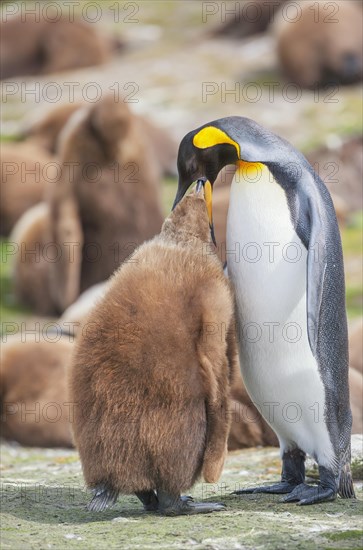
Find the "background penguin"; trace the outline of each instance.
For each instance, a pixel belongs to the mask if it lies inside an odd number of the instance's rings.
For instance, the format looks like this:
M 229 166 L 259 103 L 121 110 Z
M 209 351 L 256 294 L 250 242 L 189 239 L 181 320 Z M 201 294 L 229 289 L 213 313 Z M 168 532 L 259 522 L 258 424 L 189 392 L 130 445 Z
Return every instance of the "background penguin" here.
M 344 139 L 334 147 L 321 147 L 308 153 L 307 157 L 311 165 L 318 171 L 320 176 L 326 184 L 332 196 L 335 208 L 337 212 L 339 222 L 339 216 L 337 198 L 341 201 L 349 215 L 362 209 L 363 201 L 363 187 L 361 183 L 363 178 L 363 135 Z M 332 176 L 332 167 L 335 173 Z
M 236 372 L 231 386 L 231 399 L 229 404 L 231 417 L 231 422 L 228 440 L 228 451 L 260 446 L 278 446 L 278 440 L 275 434 L 271 428 L 261 415 L 250 398 L 242 380 L 240 372 Z M 239 358 L 236 358 L 237 363 Z M 238 363 L 237 368 L 240 368 Z
M 330 4 L 323 0 L 304 1 L 297 4 L 301 15 L 292 21 L 281 12 L 273 25 L 272 29 L 277 41 L 277 51 L 281 65 L 288 77 L 300 86 L 310 88 L 335 84 L 349 84 L 361 81 L 363 73 L 363 59 L 362 2 L 349 0 L 337 1 Z M 295 5 L 291 11 L 296 11 L 296 2 L 290 2 Z M 287 14 L 289 9 L 288 4 L 285 8 Z
M 137 494 L 147 510 L 158 510 L 165 514 L 186 514 L 223 510 L 223 505 L 208 502 L 199 504 L 180 497 L 180 493 L 190 488 L 202 473 L 207 482 L 216 482 L 224 464 L 229 425 L 228 402 L 230 381 L 235 365 L 230 365 L 229 358 L 234 357 L 233 316 L 233 302 L 228 282 L 216 254 L 202 253 L 211 241 L 205 202 L 199 192 L 185 199 L 165 221 L 160 235 L 136 250 L 133 263 L 125 263 L 115 275 L 106 294 L 87 320 L 103 328 L 94 338 L 82 336 L 77 346 L 70 375 L 71 401 L 75 402 L 74 437 L 81 458 L 86 484 L 95 490 L 89 510 L 102 510 L 115 502 L 119 493 Z
M 17 300 L 34 311 L 41 315 L 56 314 L 56 309 L 52 295 L 50 280 L 50 260 L 58 252 L 51 243 L 50 230 L 50 217 L 49 208 L 46 202 L 41 202 L 26 211 L 16 224 L 9 238 L 16 250 L 10 261 L 14 292 Z
M 232 184 L 227 224 L 227 248 L 233 251 L 227 257 L 229 275 L 235 287 L 239 341 L 240 362 L 245 385 L 252 399 L 276 433 L 279 439 L 283 463 L 282 481 L 270 487 L 254 488 L 255 492 L 290 493 L 284 500 L 307 504 L 334 499 L 338 491 L 342 497 L 353 497 L 354 493 L 350 470 L 350 435 L 352 421 L 349 400 L 348 371 L 348 347 L 343 260 L 340 237 L 333 205 L 326 187 L 303 156 L 288 143 L 251 120 L 241 117 L 228 117 L 207 124 L 187 134 L 180 144 L 178 159 L 179 183 L 175 206 L 194 179 L 206 177 L 213 183 L 222 167 L 235 162 L 238 168 Z M 305 486 L 305 452 L 314 457 L 319 464 L 320 484 L 316 487 Z M 244 331 L 250 322 L 260 331 L 258 338 L 247 337 Z M 286 325 L 295 327 L 294 339 L 282 331 Z M 296 405 L 294 422 L 290 421 L 288 407 L 291 403 Z M 280 246 L 271 258 L 271 249 L 266 248 L 266 242 Z M 286 247 L 296 252 L 291 261 Z M 278 328 L 271 339 L 271 323 Z M 254 245 L 251 258 L 246 247 Z M 271 402 L 277 404 L 272 415 Z
M 1 196 L 0 207 L 0 232 L 1 236 L 8 236 L 16 223 L 22 215 L 31 207 L 43 200 L 48 178 L 53 177 L 52 173 L 52 169 L 49 165 L 53 159 L 45 150 L 32 143 L 1 143 L 1 168 L 0 191 Z
M 39 17 L 35 22 L 34 17 L 24 17 L 22 12 L 11 16 L 5 16 L 4 20 L 0 25 L 0 68 L 0 79 L 7 79 L 18 76 L 45 74 L 91 66 L 103 64 L 109 60 L 113 49 L 121 45 L 101 35 L 95 25 L 76 17 L 71 22 L 66 16 L 56 20 L 57 12 L 53 13 L 55 19 L 51 20 L 52 15 L 50 10 L 46 18 Z
M 23 342 L 19 336 L 12 336 L 2 343 L 0 353 L 1 436 L 6 439 L 14 441 L 27 446 L 52 447 L 73 447 L 70 421 L 72 408 L 67 397 L 66 369 L 69 367 L 73 345 L 65 336 L 53 341 L 48 340 L 34 341 L 28 340 Z
M 351 328 L 349 343 L 349 351 L 350 363 L 352 367 L 363 375 L 363 317 L 356 319 Z
M 27 143 L 35 143 L 44 148 L 52 154 L 56 154 L 58 147 L 58 142 L 63 128 L 74 113 L 88 104 L 86 103 L 79 102 L 75 103 L 66 103 L 51 109 L 40 116 L 38 112 L 32 114 L 22 131 L 22 138 L 26 139 Z M 176 175 L 176 168 L 177 146 L 169 132 L 165 129 L 156 125 L 149 119 L 141 115 L 133 114 L 133 117 L 138 120 L 140 128 L 153 152 L 155 158 L 159 166 L 160 175 Z
M 58 139 L 62 130 L 73 114 L 83 106 L 80 102 L 74 102 L 70 103 L 66 103 L 51 109 L 48 111 L 39 115 L 38 111 L 30 116 L 33 118 L 27 122 L 22 130 L 21 137 L 28 142 L 35 143 L 45 149 L 53 155 L 57 153 L 58 145 Z
M 27 233 L 33 241 L 42 244 L 52 243 L 58 252 L 57 260 L 46 264 L 47 276 L 46 291 L 51 297 L 49 309 L 44 311 L 42 296 L 31 298 L 34 310 L 43 314 L 61 313 L 76 300 L 80 293 L 93 285 L 106 280 L 133 251 L 137 245 L 156 234 L 160 229 L 163 218 L 160 193 L 158 165 L 137 118 L 132 115 L 125 103 L 115 103 L 111 96 L 107 96 L 95 105 L 85 107 L 76 111 L 62 130 L 59 142 L 60 175 L 55 182 L 50 182 L 47 188 L 48 217 L 49 225 L 46 229 L 46 237 L 42 233 L 36 241 L 35 234 L 39 227 L 39 220 L 33 220 L 38 227 L 27 227 Z M 18 253 L 14 259 L 18 298 L 32 292 L 32 286 L 28 282 L 36 275 L 29 255 L 24 258 L 19 270 L 21 260 Z M 19 243 L 28 248 L 27 239 Z
M 274 0 L 271 2 L 267 0 L 249 0 L 244 5 L 241 3 L 235 3 L 235 13 L 233 17 L 225 18 L 226 22 L 216 27 L 211 33 L 212 36 L 221 37 L 226 37 L 236 39 L 242 39 L 266 31 L 267 28 L 271 21 L 273 21 L 280 6 L 286 3 L 288 0 Z M 239 5 L 240 11 L 236 10 Z
M 53 293 L 58 309 L 62 311 L 71 304 L 80 293 L 91 286 L 108 278 L 140 243 L 156 234 L 160 229 L 163 219 L 161 204 L 158 167 L 137 120 L 123 102 L 116 103 L 112 96 L 108 96 L 92 107 L 76 112 L 62 133 L 59 156 L 64 170 L 61 178 L 51 190 L 49 201 L 52 221 L 51 230 L 52 239 L 64 248 L 65 244 L 62 234 L 68 230 L 68 241 L 79 243 L 82 254 L 80 273 L 78 277 L 79 289 L 77 293 L 69 287 L 75 282 L 68 272 L 73 266 L 52 264 L 51 282 L 53 286 Z M 65 227 L 69 216 L 75 211 L 78 215 L 78 227 Z M 73 178 L 65 168 L 73 163 L 76 167 Z M 76 234 L 80 228 L 81 241 Z M 64 249 L 64 258 L 68 252 Z
M 363 377 L 361 373 L 353 368 L 349 368 L 349 376 L 350 398 L 352 414 L 353 421 L 352 424 L 352 434 L 363 434 L 363 410 L 362 412 L 363 404 Z

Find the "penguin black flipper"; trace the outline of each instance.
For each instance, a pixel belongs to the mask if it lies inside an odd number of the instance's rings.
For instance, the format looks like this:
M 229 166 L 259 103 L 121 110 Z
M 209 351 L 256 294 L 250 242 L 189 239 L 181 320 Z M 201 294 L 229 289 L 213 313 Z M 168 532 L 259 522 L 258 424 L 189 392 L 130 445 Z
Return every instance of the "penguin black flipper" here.
M 319 212 L 318 204 L 310 198 L 308 200 L 308 213 L 310 220 L 310 233 L 307 262 L 307 324 L 309 344 L 315 358 L 317 354 L 317 344 L 319 324 L 324 284 L 327 266 L 325 255 L 325 235 L 321 212 Z

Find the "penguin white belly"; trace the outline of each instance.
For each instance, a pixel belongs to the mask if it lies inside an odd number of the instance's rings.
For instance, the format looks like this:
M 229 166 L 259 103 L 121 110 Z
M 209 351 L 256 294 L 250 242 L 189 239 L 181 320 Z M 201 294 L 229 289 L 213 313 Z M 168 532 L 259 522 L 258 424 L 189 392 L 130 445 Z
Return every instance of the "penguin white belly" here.
M 321 465 L 329 466 L 335 457 L 324 416 L 325 404 L 325 394 L 317 363 L 310 349 L 307 332 L 306 291 L 306 273 L 307 251 L 294 229 L 290 216 L 290 212 L 284 190 L 273 178 L 267 167 L 263 167 L 257 177 L 244 179 L 241 169 L 237 171 L 232 184 L 227 224 L 227 259 L 229 276 L 234 284 L 237 304 L 239 349 L 242 374 L 247 389 L 252 400 L 278 435 L 282 451 L 297 446 L 307 453 L 318 458 Z

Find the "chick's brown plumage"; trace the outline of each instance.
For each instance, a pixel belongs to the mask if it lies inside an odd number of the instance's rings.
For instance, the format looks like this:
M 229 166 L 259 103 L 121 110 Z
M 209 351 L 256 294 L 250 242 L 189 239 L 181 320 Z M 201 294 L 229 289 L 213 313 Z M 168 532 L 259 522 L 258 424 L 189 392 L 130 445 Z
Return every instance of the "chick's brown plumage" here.
M 233 306 L 228 282 L 224 276 L 220 262 L 211 250 L 207 212 L 204 200 L 199 195 L 187 196 L 164 223 L 161 234 L 139 248 L 115 275 L 107 293 L 88 319 L 89 332 L 85 331 L 77 347 L 70 378 L 71 398 L 77 403 L 75 408 L 74 435 L 81 457 L 85 479 L 90 487 L 106 486 L 123 493 L 161 489 L 175 495 L 191 487 L 202 472 L 207 482 L 217 481 L 223 467 L 229 426 L 228 401 L 230 383 L 235 365 L 234 341 L 232 328 Z

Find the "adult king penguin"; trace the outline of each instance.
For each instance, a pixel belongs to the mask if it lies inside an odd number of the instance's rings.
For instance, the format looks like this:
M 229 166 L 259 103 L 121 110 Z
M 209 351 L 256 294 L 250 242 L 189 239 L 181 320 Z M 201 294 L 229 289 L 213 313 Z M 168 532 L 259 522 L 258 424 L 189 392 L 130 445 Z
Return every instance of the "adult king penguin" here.
M 187 134 L 181 142 L 178 155 L 179 186 L 174 206 L 179 202 L 193 181 L 204 177 L 209 201 L 210 224 L 213 229 L 211 204 L 212 186 L 219 172 L 224 166 L 235 163 L 238 167 L 232 183 L 227 223 L 227 251 L 228 273 L 234 285 L 239 333 L 239 350 L 242 375 L 251 398 L 279 438 L 282 460 L 282 480 L 274 485 L 236 491 L 236 495 L 254 492 L 288 494 L 282 500 L 306 505 L 334 499 L 338 492 L 342 498 L 355 498 L 350 468 L 350 447 L 351 417 L 348 381 L 348 347 L 344 275 L 341 241 L 332 200 L 324 184 L 303 156 L 287 142 L 251 120 L 241 117 L 227 117 L 207 124 Z M 314 457 L 319 465 L 320 482 L 316 487 L 305 484 L 305 453 Z

